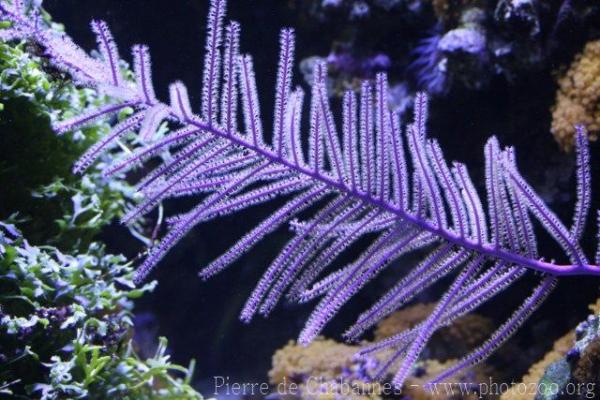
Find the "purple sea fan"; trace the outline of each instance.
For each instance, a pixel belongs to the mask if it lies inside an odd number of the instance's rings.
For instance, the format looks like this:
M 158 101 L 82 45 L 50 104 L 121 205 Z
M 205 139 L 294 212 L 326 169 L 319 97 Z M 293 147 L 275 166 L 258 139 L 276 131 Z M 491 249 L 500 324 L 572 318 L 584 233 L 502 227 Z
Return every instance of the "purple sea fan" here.
M 590 208 L 590 160 L 584 128 L 577 128 L 577 201 L 572 226 L 567 228 L 545 204 L 518 171 L 513 148 L 501 148 L 494 136 L 485 145 L 486 203 L 477 192 L 464 164 L 447 162 L 437 141 L 426 137 L 427 95 L 416 95 L 414 121 L 401 132 L 399 116 L 387 108 L 388 85 L 385 73 L 363 83 L 360 95 L 345 93 L 341 124 L 336 124 L 326 91 L 326 67 L 322 62 L 316 66 L 310 99 L 308 126 L 301 124 L 306 95 L 301 88 L 292 86 L 294 31 L 285 28 L 280 35 L 281 50 L 276 78 L 273 136 L 264 135 L 252 57 L 239 52 L 239 25 L 233 21 L 224 27 L 225 0 L 212 0 L 209 16 L 201 112 L 195 115 L 183 82 L 172 83 L 169 103 L 159 102 L 152 89 L 149 54 L 144 46 L 134 46 L 135 84 L 126 81 L 117 71 L 118 52 L 105 23 L 93 22 L 102 58 L 91 58 L 69 40 L 41 28 L 37 17 L 31 17 L 20 2 L 0 4 L 0 16 L 11 23 L 7 37 L 24 37 L 41 43 L 56 66 L 71 73 L 78 82 L 118 95 L 114 104 L 57 124 L 56 131 L 65 132 L 132 106 L 136 113 L 120 123 L 76 164 L 76 171 L 84 171 L 100 153 L 112 145 L 120 135 L 138 129 L 144 146 L 106 168 L 106 176 L 130 169 L 169 150 L 171 155 L 147 174 L 137 186 L 144 200 L 124 217 L 125 222 L 135 221 L 169 198 L 198 195 L 199 202 L 191 211 L 169 218 L 169 231 L 151 250 L 137 271 L 136 281 L 143 280 L 173 246 L 196 225 L 285 195 L 288 201 L 251 230 L 222 255 L 199 272 L 204 279 L 222 271 L 276 229 L 290 223 L 294 234 L 265 272 L 243 308 L 241 319 L 248 322 L 257 314 L 268 315 L 282 297 L 301 303 L 321 297 L 300 335 L 301 344 L 313 340 L 349 299 L 396 260 L 419 249 L 427 254 L 392 287 L 344 333 L 350 341 L 445 276 L 456 276 L 430 315 L 415 327 L 361 350 L 361 356 L 386 348 L 395 349 L 385 367 L 401 361 L 393 382 L 401 386 L 432 334 L 491 299 L 531 270 L 539 272 L 540 281 L 511 317 L 481 346 L 434 380 L 441 380 L 488 357 L 525 321 L 553 289 L 560 275 L 600 275 L 600 267 L 590 262 L 579 243 Z M 568 261 L 565 266 L 539 257 L 532 216 L 555 241 Z M 369 243 L 357 260 L 336 270 L 328 270 L 345 250 L 360 241 Z M 159 139 L 154 137 L 153 130 L 164 118 L 180 126 Z M 308 152 L 301 149 L 301 133 L 308 132 Z M 296 218 L 312 210 L 311 216 L 301 221 Z

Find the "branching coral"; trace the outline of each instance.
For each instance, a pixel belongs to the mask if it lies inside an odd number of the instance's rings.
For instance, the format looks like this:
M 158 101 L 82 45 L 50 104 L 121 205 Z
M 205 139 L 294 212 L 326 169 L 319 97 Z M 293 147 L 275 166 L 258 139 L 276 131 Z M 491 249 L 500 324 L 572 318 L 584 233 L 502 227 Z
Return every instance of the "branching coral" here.
M 552 125 L 551 130 L 556 140 L 563 149 L 567 151 L 571 150 L 575 143 L 575 137 L 576 131 L 574 125 L 579 124 L 585 124 L 588 128 L 590 140 L 596 140 L 600 131 L 600 40 L 587 43 L 581 54 L 577 56 L 565 74 L 560 77 L 558 81 L 559 87 L 552 113 Z

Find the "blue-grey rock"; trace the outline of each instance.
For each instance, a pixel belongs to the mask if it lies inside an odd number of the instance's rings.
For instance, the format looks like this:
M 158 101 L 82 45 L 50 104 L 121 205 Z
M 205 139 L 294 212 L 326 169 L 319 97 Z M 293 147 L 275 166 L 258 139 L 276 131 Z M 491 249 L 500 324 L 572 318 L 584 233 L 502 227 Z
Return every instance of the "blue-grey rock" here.
M 538 385 L 538 391 L 535 397 L 535 400 L 557 400 L 564 391 L 565 387 L 571 381 L 571 368 L 569 363 L 564 359 L 560 359 L 548 367 Z

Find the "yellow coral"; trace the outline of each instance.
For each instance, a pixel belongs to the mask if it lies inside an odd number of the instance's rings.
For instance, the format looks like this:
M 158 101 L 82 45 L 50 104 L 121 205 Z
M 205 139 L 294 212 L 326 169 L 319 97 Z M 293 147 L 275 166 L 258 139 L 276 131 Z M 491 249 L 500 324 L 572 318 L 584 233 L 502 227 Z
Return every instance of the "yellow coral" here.
M 274 354 L 269 379 L 271 384 L 275 386 L 294 384 L 297 389 L 296 396 L 282 397 L 309 400 L 336 400 L 342 398 L 350 400 L 380 400 L 386 389 L 382 384 L 366 382 L 354 377 L 345 378 L 340 382 L 340 377 L 356 368 L 356 362 L 353 357 L 360 347 L 338 343 L 333 340 L 319 338 L 306 347 L 297 345 L 293 340 Z M 488 383 L 494 374 L 491 368 L 483 364 L 461 374 L 444 383 L 441 392 L 435 395 L 423 387 L 425 383 L 452 365 L 455 361 L 426 360 L 419 363 L 421 373 L 407 379 L 402 394 L 416 400 L 440 400 L 453 398 L 474 399 L 480 396 L 474 392 L 467 395 L 456 396 L 464 386 L 458 386 L 458 382 L 479 383 Z M 475 314 L 470 317 L 457 320 L 455 327 L 442 329 L 437 335 L 447 348 L 449 342 L 456 346 L 463 343 L 473 347 L 485 336 L 489 336 L 491 321 Z M 386 338 L 402 330 L 413 327 L 429 314 L 434 304 L 417 304 L 392 314 L 377 326 L 375 336 L 377 340 Z M 539 382 L 547 367 L 565 356 L 574 343 L 575 335 L 572 331 L 555 342 L 552 350 L 540 361 L 532 365 L 522 381 L 528 387 Z M 501 400 L 533 400 L 534 393 L 522 394 L 519 389 L 523 386 L 517 386 L 501 395 Z M 589 306 L 594 313 L 600 313 L 600 299 L 594 304 Z M 392 353 L 384 352 L 376 356 L 379 362 L 386 360 Z M 453 386 L 455 395 L 451 396 L 445 391 Z M 348 387 L 343 385 L 350 385 L 352 391 L 347 394 Z
M 552 113 L 553 117 L 551 131 L 562 148 L 568 152 L 573 146 L 573 141 L 575 130 L 574 126 L 578 124 L 584 124 L 590 133 L 590 140 L 596 140 L 600 129 L 600 40 L 588 42 L 581 54 L 577 56 L 566 73 L 558 79 L 559 87 Z
M 340 382 L 339 378 L 344 370 L 351 370 L 353 365 L 352 358 L 360 347 L 338 343 L 332 340 L 327 340 L 320 338 L 305 347 L 298 345 L 291 341 L 275 353 L 272 360 L 272 368 L 268 374 L 270 383 L 278 388 L 278 392 L 300 392 L 302 400 L 333 400 L 342 397 L 349 400 L 381 400 L 381 393 L 379 385 L 370 383 L 355 379 Z M 297 390 L 289 390 L 295 383 Z
M 591 304 L 590 303 L 589 308 L 594 314 L 599 315 L 600 315 L 600 298 L 595 302 L 597 303 Z
M 290 381 L 298 380 L 298 376 L 315 376 L 322 377 L 326 379 L 333 379 L 340 374 L 343 368 L 350 367 L 353 355 L 358 351 L 358 347 L 339 343 L 332 340 L 319 339 L 314 341 L 306 347 L 297 345 L 294 341 L 290 341 L 286 346 L 280 349 L 273 355 L 272 362 L 272 368 L 269 372 L 269 379 L 271 384 L 278 384 L 282 382 L 286 379 Z
M 320 338 L 305 347 L 296 344 L 292 341 L 276 352 L 273 358 L 273 365 L 269 375 L 270 383 L 276 387 L 278 392 L 282 393 L 281 387 L 291 388 L 293 384 L 298 389 L 296 393 L 304 400 L 336 400 L 342 398 L 350 400 L 376 400 L 381 399 L 383 394 L 389 394 L 395 392 L 390 383 L 371 383 L 352 378 L 340 381 L 343 372 L 351 370 L 355 364 L 352 359 L 359 347 L 343 344 Z M 421 362 L 419 370 L 424 372 L 418 376 L 412 376 L 407 379 L 402 394 L 406 395 L 415 400 L 443 400 L 457 397 L 450 395 L 450 387 L 459 392 L 458 382 L 478 383 L 487 381 L 490 371 L 484 366 L 478 367 L 471 371 L 467 371 L 444 383 L 444 387 L 437 394 L 433 394 L 424 386 L 428 381 L 452 365 L 455 361 L 440 362 L 435 360 L 426 360 Z M 479 396 L 474 392 L 458 397 L 462 399 L 475 399 Z M 383 353 L 380 360 L 387 359 L 392 353 Z
M 379 400 L 382 395 L 393 391 L 391 384 L 369 383 L 358 378 L 350 371 L 356 371 L 358 363 L 353 358 L 360 347 L 338 343 L 332 340 L 320 338 L 305 347 L 297 345 L 294 341 L 290 341 L 287 345 L 275 353 L 272 360 L 272 368 L 269 372 L 270 383 L 276 387 L 291 382 L 296 385 L 301 399 L 306 400 L 332 400 L 342 398 L 352 400 Z M 442 329 L 438 335 L 439 348 L 466 345 L 470 347 L 481 341 L 483 335 L 488 337 L 492 322 L 480 316 L 474 315 L 456 320 L 456 326 Z M 417 304 L 396 312 L 378 324 L 375 334 L 376 340 L 380 340 L 416 325 L 429 315 L 435 304 Z M 450 366 L 454 361 L 439 362 L 433 359 L 421 362 L 420 375 L 411 377 L 406 382 L 403 393 L 416 400 L 427 400 L 453 398 L 452 396 L 433 395 L 424 388 L 424 384 Z M 473 383 L 484 382 L 490 375 L 491 369 L 482 365 L 445 383 L 458 390 L 457 382 L 468 382 Z M 375 355 L 376 363 L 380 365 L 392 355 L 392 349 Z M 461 398 L 478 398 L 475 394 Z M 348 392 L 348 384 L 353 389 Z M 374 372 L 369 370 L 369 376 Z

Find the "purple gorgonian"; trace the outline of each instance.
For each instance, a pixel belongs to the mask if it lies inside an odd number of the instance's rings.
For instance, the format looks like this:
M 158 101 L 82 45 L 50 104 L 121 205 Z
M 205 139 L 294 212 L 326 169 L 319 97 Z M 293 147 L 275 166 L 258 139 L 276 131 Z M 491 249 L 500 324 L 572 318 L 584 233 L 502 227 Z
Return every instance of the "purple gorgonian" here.
M 476 190 L 465 164 L 447 162 L 437 141 L 426 137 L 427 95 L 416 95 L 413 122 L 402 129 L 399 116 L 388 108 L 388 77 L 380 72 L 373 81 L 363 81 L 359 95 L 351 90 L 344 94 L 342 119 L 335 121 L 327 92 L 327 71 L 324 62 L 316 65 L 309 101 L 302 87 L 293 87 L 294 30 L 282 29 L 280 37 L 280 54 L 276 77 L 274 117 L 271 134 L 265 135 L 251 55 L 240 53 L 238 23 L 224 21 L 226 0 L 210 0 L 200 112 L 193 111 L 183 82 L 171 84 L 169 101 L 158 100 L 153 89 L 149 49 L 141 44 L 133 47 L 135 84 L 121 76 L 117 47 L 105 22 L 93 21 L 91 26 L 97 37 L 100 57 L 92 57 L 67 37 L 44 28 L 36 8 L 18 0 L 0 2 L 0 18 L 11 26 L 0 31 L 0 39 L 24 38 L 38 42 L 56 67 L 70 74 L 77 83 L 111 94 L 114 103 L 58 123 L 53 127 L 60 135 L 128 108 L 136 110 L 87 151 L 75 165 L 74 172 L 83 173 L 102 153 L 110 150 L 125 135 L 137 132 L 140 148 L 107 166 L 104 172 L 107 177 L 134 169 L 149 160 L 160 161 L 136 184 L 142 200 L 122 218 L 125 224 L 133 223 L 169 199 L 196 196 L 199 203 L 189 211 L 169 218 L 167 232 L 151 249 L 137 270 L 136 281 L 141 282 L 179 240 L 198 224 L 280 198 L 287 200 L 199 273 L 202 278 L 211 277 L 232 264 L 261 240 L 287 224 L 294 233 L 267 269 L 241 311 L 241 319 L 247 323 L 257 314 L 267 316 L 282 298 L 301 303 L 319 299 L 298 340 L 305 345 L 314 339 L 350 298 L 395 261 L 417 251 L 424 255 L 414 266 L 403 265 L 407 273 L 360 316 L 344 335 L 349 340 L 357 340 L 364 332 L 445 276 L 455 276 L 431 313 L 415 327 L 363 348 L 358 357 L 385 349 L 394 349 L 380 372 L 399 364 L 393 382 L 402 385 L 432 335 L 502 292 L 529 271 L 536 271 L 540 282 L 490 338 L 432 381 L 441 381 L 485 359 L 514 333 L 552 291 L 561 275 L 600 275 L 599 252 L 591 263 L 580 244 L 591 204 L 590 159 L 585 129 L 577 127 L 577 200 L 571 227 L 566 226 L 542 200 L 517 169 L 514 148 L 502 148 L 494 136 L 484 145 L 486 202 Z M 536 233 L 539 229 L 551 236 L 564 255 L 563 265 L 539 256 Z M 361 240 L 368 242 L 358 258 L 343 267 L 333 269 L 340 255 Z M 155 131 L 164 120 L 174 129 L 159 138 Z M 301 120 L 307 102 L 309 113 L 308 125 Z

